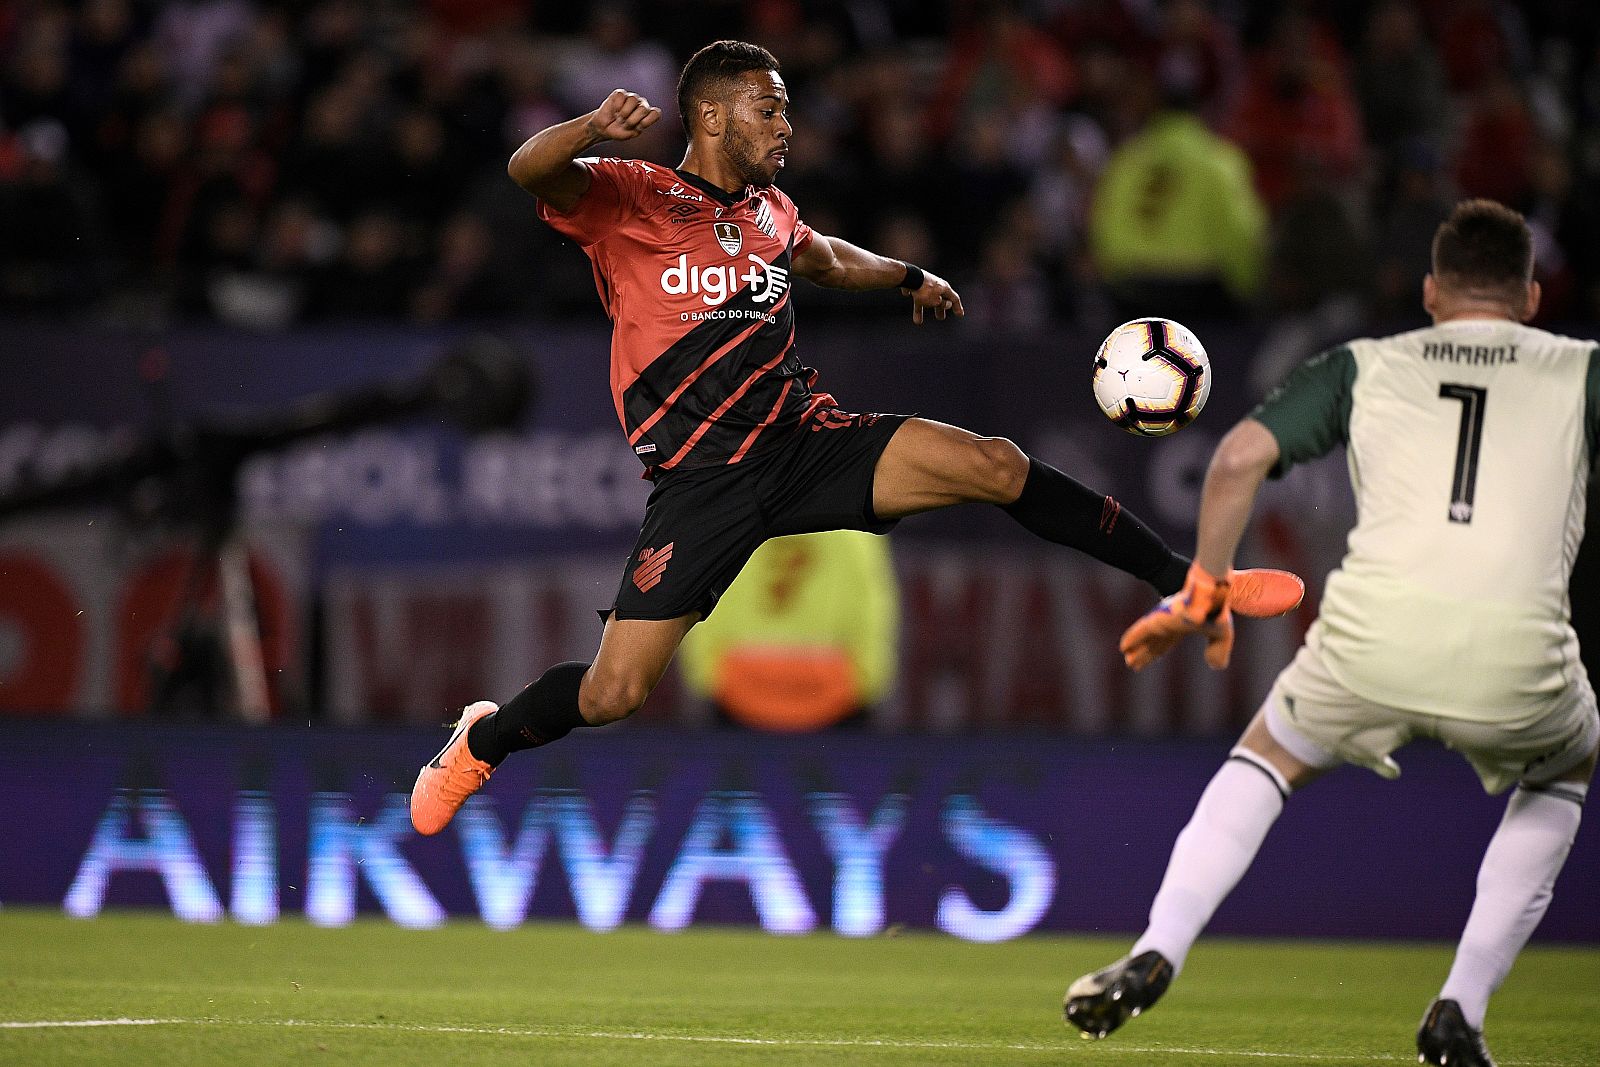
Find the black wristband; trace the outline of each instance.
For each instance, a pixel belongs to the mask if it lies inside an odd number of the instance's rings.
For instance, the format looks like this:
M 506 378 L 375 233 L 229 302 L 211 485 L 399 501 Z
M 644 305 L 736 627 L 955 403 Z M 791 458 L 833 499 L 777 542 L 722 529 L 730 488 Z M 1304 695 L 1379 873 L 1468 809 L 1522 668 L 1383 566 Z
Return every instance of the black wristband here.
M 925 281 L 924 271 L 916 265 L 902 261 L 906 274 L 899 287 L 914 292 L 922 287 Z

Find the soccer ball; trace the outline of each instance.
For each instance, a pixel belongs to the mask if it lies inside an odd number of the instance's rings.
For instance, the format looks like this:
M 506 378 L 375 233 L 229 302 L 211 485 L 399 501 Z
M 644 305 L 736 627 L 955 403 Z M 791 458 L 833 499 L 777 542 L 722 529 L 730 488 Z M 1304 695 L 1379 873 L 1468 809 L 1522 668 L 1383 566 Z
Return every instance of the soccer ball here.
M 1173 320 L 1155 317 L 1132 320 L 1115 328 L 1106 338 L 1095 355 L 1093 386 L 1094 395 L 1105 416 L 1127 432 L 1143 436 L 1163 436 L 1180 430 L 1198 415 L 1208 399 L 1211 383 L 1209 361 L 1203 346 L 1189 330 Z

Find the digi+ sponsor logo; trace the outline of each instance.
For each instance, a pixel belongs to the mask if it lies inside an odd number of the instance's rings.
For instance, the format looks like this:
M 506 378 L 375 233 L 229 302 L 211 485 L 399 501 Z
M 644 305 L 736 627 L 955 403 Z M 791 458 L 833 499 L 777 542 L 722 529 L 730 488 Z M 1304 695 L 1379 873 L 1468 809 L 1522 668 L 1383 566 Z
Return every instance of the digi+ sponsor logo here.
M 695 294 L 707 306 L 719 305 L 744 285 L 749 287 L 752 302 L 758 305 L 778 302 L 789 286 L 789 272 L 786 268 L 767 263 L 755 254 L 747 254 L 748 266 L 726 265 L 703 266 L 689 265 L 687 253 L 678 255 L 676 262 L 662 272 L 659 282 L 664 293 L 671 295 Z

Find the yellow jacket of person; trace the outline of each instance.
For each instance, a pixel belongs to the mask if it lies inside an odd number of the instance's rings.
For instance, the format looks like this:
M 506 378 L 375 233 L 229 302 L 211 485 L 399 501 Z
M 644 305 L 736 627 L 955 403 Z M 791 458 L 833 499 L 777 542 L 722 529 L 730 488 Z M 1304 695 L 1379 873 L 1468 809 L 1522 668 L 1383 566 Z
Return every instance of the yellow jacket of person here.
M 899 599 L 887 538 L 858 531 L 832 531 L 771 539 L 759 547 L 708 619 L 691 629 L 678 658 L 688 688 L 717 702 L 727 713 L 747 724 L 775 730 L 804 730 L 825 726 L 882 698 L 894 681 L 898 649 Z
M 1113 153 L 1096 187 L 1089 225 L 1091 252 L 1098 270 L 1110 281 L 1142 277 L 1175 278 L 1216 276 L 1241 300 L 1248 300 L 1260 286 L 1264 264 L 1267 211 L 1252 183 L 1250 161 L 1238 147 L 1213 133 L 1197 116 L 1183 112 L 1163 112 Z

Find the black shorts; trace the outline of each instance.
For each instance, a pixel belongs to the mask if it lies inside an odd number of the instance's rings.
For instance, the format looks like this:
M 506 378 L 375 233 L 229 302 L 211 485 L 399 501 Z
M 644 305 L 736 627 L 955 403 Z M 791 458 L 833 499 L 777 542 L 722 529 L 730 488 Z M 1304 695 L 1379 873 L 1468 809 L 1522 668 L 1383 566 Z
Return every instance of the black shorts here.
M 708 615 L 757 547 L 770 537 L 843 528 L 885 534 L 898 520 L 880 521 L 872 510 L 873 477 L 878 459 L 899 427 L 912 415 L 853 414 L 825 409 L 793 431 L 787 440 L 737 464 L 662 473 L 649 497 L 646 515 L 612 607 L 600 613 L 604 619 L 614 611 L 618 619 L 665 620 L 692 614 Z

